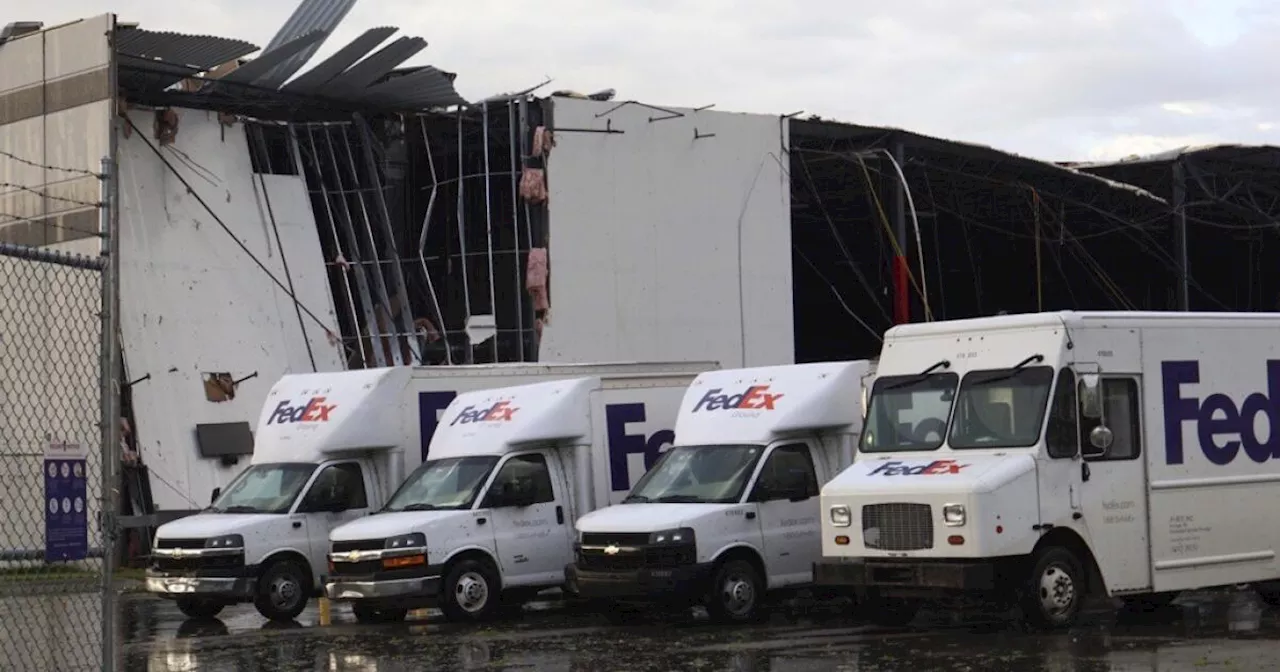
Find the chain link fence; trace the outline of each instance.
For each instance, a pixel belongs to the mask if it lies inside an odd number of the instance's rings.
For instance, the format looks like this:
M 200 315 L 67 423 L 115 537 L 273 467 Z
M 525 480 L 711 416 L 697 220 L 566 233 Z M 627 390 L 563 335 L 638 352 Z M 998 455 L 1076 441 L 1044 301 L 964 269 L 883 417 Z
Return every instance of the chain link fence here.
M 112 669 L 103 659 L 115 637 L 102 634 L 111 631 L 114 587 L 111 577 L 112 542 L 103 532 L 104 507 L 113 510 L 102 489 L 117 471 L 118 447 L 104 445 L 104 419 L 115 413 L 104 401 L 104 377 L 103 316 L 106 257 L 82 257 L 36 248 L 0 243 L 0 668 L 33 672 Z

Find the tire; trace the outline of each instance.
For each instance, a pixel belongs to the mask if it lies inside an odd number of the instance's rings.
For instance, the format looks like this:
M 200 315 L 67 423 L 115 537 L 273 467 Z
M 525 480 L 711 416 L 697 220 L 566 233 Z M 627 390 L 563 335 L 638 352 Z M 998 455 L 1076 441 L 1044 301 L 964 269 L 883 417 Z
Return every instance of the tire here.
M 176 600 L 177 607 L 181 613 L 189 619 L 196 620 L 210 620 L 215 618 L 222 612 L 226 604 L 208 599 L 185 597 Z
M 440 598 L 440 606 L 447 620 L 458 622 L 475 622 L 489 619 L 500 611 L 502 607 L 499 578 L 496 571 L 490 563 L 471 559 L 465 559 L 452 566 L 445 577 Z
M 384 624 L 402 622 L 407 618 L 408 609 L 376 609 L 366 605 L 352 604 L 352 612 L 358 623 L 363 624 Z
M 260 577 L 254 604 L 259 613 L 269 620 L 283 622 L 292 621 L 305 609 L 310 591 L 311 578 L 307 571 L 294 562 L 285 560 L 272 563 Z
M 1280 585 L 1273 583 L 1255 586 L 1255 590 L 1263 602 L 1269 606 L 1275 608 L 1280 608 Z
M 758 571 L 749 563 L 743 560 L 733 559 L 719 565 L 713 575 L 706 599 L 706 606 L 712 621 L 724 623 L 744 623 L 755 619 L 759 614 L 758 607 L 764 592 L 764 583 Z
M 1025 616 L 1030 623 L 1040 628 L 1051 629 L 1067 628 L 1075 624 L 1086 594 L 1086 586 L 1080 562 L 1073 553 L 1062 547 L 1049 546 L 1035 554 L 1031 572 L 1023 593 L 1021 606 Z
M 878 592 L 869 592 L 863 598 L 856 603 L 856 608 L 865 619 L 875 625 L 883 627 L 905 627 L 914 621 L 920 609 L 920 604 L 912 600 L 882 597 Z

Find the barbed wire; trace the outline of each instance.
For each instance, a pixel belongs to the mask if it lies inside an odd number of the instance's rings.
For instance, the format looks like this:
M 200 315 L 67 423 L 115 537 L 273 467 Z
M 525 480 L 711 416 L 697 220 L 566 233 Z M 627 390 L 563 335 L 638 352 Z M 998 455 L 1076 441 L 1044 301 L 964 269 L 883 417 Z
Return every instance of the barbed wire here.
M 29 193 L 46 198 L 88 207 L 101 207 L 103 203 L 85 201 L 53 195 L 41 190 L 27 186 L 13 183 L 4 182 L 0 182 L 0 189 L 12 189 Z
M 32 167 L 94 177 L 101 180 L 105 175 L 91 170 L 76 168 L 70 168 L 49 164 L 44 164 L 24 158 L 6 151 L 0 150 L 0 156 Z

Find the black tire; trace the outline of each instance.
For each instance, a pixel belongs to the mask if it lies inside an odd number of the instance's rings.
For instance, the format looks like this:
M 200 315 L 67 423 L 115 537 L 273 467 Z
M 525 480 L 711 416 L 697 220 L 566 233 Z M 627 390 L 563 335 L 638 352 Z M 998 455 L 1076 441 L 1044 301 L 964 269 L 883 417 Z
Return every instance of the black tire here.
M 724 623 L 740 623 L 752 621 L 759 616 L 759 607 L 764 591 L 764 583 L 760 574 L 751 563 L 738 559 L 732 559 L 720 564 L 713 574 L 706 599 L 706 606 L 712 621 Z
M 305 609 L 311 589 L 311 577 L 306 570 L 293 561 L 282 560 L 269 565 L 258 580 L 257 594 L 254 601 L 255 607 L 262 616 L 273 621 L 285 622 L 294 620 Z
M 500 580 L 496 571 L 490 563 L 471 559 L 465 559 L 454 564 L 446 574 L 443 584 L 440 599 L 440 607 L 446 618 L 451 621 L 460 622 L 475 622 L 489 619 L 501 611 L 502 606 Z
M 1280 585 L 1269 583 L 1270 584 L 1255 586 L 1255 589 L 1262 601 L 1271 607 L 1276 608 L 1280 608 Z
M 872 590 L 857 601 L 855 608 L 868 622 L 881 627 L 904 627 L 912 623 L 919 612 L 921 606 L 918 601 L 896 598 L 885 597 Z
M 1031 572 L 1023 591 L 1021 606 L 1026 618 L 1032 625 L 1046 629 L 1058 629 L 1070 627 L 1076 622 L 1086 595 L 1087 588 L 1080 562 L 1073 552 L 1061 547 L 1049 546 L 1036 553 Z
M 376 609 L 366 605 L 352 604 L 352 612 L 358 623 L 365 624 L 383 624 L 403 622 L 407 617 L 408 609 Z
M 224 603 L 204 598 L 185 597 L 176 599 L 176 604 L 180 612 L 189 619 L 196 620 L 210 620 L 215 618 L 222 612 L 226 605 Z

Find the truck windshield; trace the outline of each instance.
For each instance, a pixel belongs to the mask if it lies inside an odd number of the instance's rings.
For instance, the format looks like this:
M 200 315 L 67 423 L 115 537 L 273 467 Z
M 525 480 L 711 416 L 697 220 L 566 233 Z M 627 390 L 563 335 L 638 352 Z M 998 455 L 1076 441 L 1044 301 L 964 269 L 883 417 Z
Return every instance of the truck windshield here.
M 700 445 L 678 446 L 668 450 L 654 467 L 643 476 L 623 503 L 735 503 L 739 501 L 764 447 L 760 445 L 742 444 Z
M 469 509 L 475 500 L 481 487 L 498 461 L 497 456 L 473 456 L 432 460 L 424 463 L 415 470 L 387 503 L 384 512 Z
M 1040 436 L 1054 372 L 1050 366 L 1037 366 L 1018 369 L 984 370 L 968 372 L 963 378 L 957 398 L 954 418 L 948 444 L 955 449 L 1028 447 L 1036 444 Z
M 915 374 L 879 377 L 874 383 L 860 444 L 860 451 L 865 453 L 934 450 L 941 446 L 946 436 L 946 430 L 959 377 L 956 373 L 942 372 L 925 375 Z
M 267 513 L 276 514 L 287 513 L 312 474 L 319 465 L 307 463 L 266 463 L 251 465 L 227 487 L 208 510 L 217 513 Z

